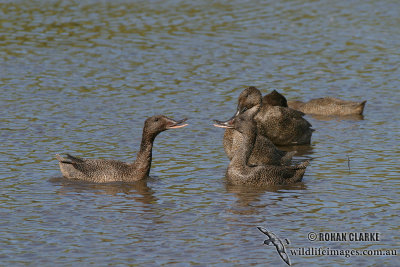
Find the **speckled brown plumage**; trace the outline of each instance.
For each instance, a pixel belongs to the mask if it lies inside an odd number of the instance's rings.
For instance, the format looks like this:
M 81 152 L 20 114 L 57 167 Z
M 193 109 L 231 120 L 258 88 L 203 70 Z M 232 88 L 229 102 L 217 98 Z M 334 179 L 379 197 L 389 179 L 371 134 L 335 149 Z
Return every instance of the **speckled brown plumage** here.
M 307 114 L 328 116 L 331 115 L 341 116 L 352 115 L 362 115 L 364 110 L 365 105 L 367 101 L 358 102 L 341 100 L 341 99 L 330 97 L 325 97 L 323 98 L 313 99 L 307 102 L 297 101 L 288 101 L 288 106 L 293 109 L 295 109 Z
M 272 91 L 272 92 L 264 96 L 262 100 L 263 104 L 268 104 L 272 106 L 275 106 L 288 107 L 287 101 L 285 97 L 281 94 L 275 90 Z
M 151 166 L 153 142 L 158 134 L 168 129 L 180 128 L 185 126 L 188 124 L 180 124 L 186 120 L 175 121 L 162 115 L 158 115 L 149 118 L 145 121 L 142 135 L 142 139 L 139 152 L 134 163 L 127 163 L 115 160 L 99 159 L 85 159 L 72 156 L 68 154 L 65 158 L 57 154 L 56 157 L 58 159 L 61 172 L 65 178 L 84 180 L 90 182 L 99 183 L 114 182 L 118 181 L 123 182 L 132 182 L 144 179 L 149 175 Z
M 262 105 L 254 119 L 257 123 L 259 133 L 267 137 L 276 145 L 301 145 L 310 144 L 313 130 L 312 126 L 303 116 L 306 114 L 289 108 L 277 106 Z
M 252 165 L 290 165 L 292 158 L 296 153 L 296 151 L 292 151 L 288 152 L 280 150 L 267 138 L 261 135 L 257 135 L 255 144 L 249 159 L 249 164 Z M 226 129 L 224 136 L 224 149 L 227 156 L 231 160 L 233 156 L 240 147 L 240 145 L 243 141 L 242 135 L 234 129 Z
M 267 137 L 257 134 L 255 144 L 250 156 L 249 160 L 249 164 L 254 165 L 289 165 L 293 156 L 297 152 L 295 151 L 287 152 L 279 150 Z M 239 148 L 243 140 L 242 134 L 234 129 L 226 129 L 224 135 L 223 143 L 225 152 L 230 160 Z M 257 114 L 258 110 L 256 108 L 252 108 L 244 112 L 253 118 Z M 218 122 L 217 120 L 217 124 L 214 124 L 214 126 L 226 128 L 225 125 L 230 121 L 224 122 Z
M 299 145 L 310 144 L 313 130 L 311 124 L 303 117 L 305 114 L 287 107 L 275 106 L 270 105 L 266 102 L 262 102 L 261 92 L 256 87 L 247 87 L 240 95 L 238 99 L 238 103 L 236 115 L 246 112 L 251 109 L 257 109 L 257 113 L 254 118 L 257 124 L 258 133 L 268 138 L 273 144 L 282 146 L 287 145 Z M 228 148 L 232 145 L 228 144 L 232 139 L 229 132 L 224 137 L 224 143 Z
M 231 184 L 240 185 L 264 186 L 271 185 L 279 185 L 295 183 L 301 181 L 309 162 L 307 161 L 295 166 L 258 165 L 250 165 L 248 161 L 253 149 L 256 140 L 257 132 L 257 128 L 256 123 L 247 113 L 243 113 L 235 118 L 233 121 L 233 127 L 243 136 L 243 142 L 241 142 L 240 147 L 235 153 L 228 167 L 226 174 L 227 179 Z

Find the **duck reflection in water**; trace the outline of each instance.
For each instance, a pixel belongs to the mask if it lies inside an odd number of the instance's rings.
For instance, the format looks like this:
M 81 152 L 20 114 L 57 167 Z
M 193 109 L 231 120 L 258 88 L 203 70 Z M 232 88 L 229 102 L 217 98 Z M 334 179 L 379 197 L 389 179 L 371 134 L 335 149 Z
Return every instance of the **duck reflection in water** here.
M 293 184 L 287 185 L 271 185 L 263 187 L 251 187 L 244 185 L 233 185 L 229 183 L 225 183 L 225 188 L 227 192 L 234 195 L 237 199 L 228 210 L 230 213 L 243 215 L 260 214 L 265 213 L 265 209 L 270 209 L 274 207 L 280 207 L 280 202 L 288 198 L 293 198 L 293 201 L 297 201 L 297 200 L 301 195 L 301 193 L 297 194 L 296 192 L 308 189 L 303 182 Z M 267 200 L 266 202 L 264 195 L 267 193 L 275 193 L 280 194 L 272 200 Z
M 55 178 L 51 178 L 49 181 L 55 184 L 59 184 L 61 186 L 58 192 L 59 194 L 66 195 L 72 193 L 88 193 L 88 192 L 101 195 L 110 195 L 114 196 L 121 195 L 125 198 L 134 200 L 146 204 L 156 203 L 158 199 L 154 195 L 154 191 L 148 186 L 148 182 L 153 180 L 153 177 L 149 177 L 148 179 L 130 183 L 115 182 L 98 184 L 75 179 L 69 179 L 62 177 L 57 177 Z

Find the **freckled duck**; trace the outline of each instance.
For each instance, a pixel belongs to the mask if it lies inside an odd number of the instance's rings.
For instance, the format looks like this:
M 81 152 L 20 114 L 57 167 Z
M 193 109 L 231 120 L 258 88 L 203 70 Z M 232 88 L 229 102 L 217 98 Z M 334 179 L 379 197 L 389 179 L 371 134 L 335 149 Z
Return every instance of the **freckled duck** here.
M 65 178 L 74 179 L 80 179 L 90 182 L 99 183 L 114 182 L 118 181 L 125 182 L 132 182 L 144 179 L 149 176 L 152 158 L 152 149 L 154 140 L 158 134 L 166 130 L 179 128 L 187 126 L 187 124 L 181 124 L 187 120 L 185 119 L 177 121 L 162 115 L 156 115 L 145 120 L 142 136 L 142 139 L 139 152 L 137 154 L 136 160 L 132 163 L 127 163 L 115 160 L 97 159 L 84 159 L 72 156 L 68 154 L 66 158 L 64 158 L 57 154 L 56 157 L 58 159 L 61 172 Z
M 257 123 L 258 133 L 263 136 L 267 137 L 273 144 L 282 146 L 287 145 L 301 145 L 310 144 L 312 133 L 314 130 L 309 122 L 302 117 L 306 114 L 299 111 L 294 110 L 290 108 L 278 106 L 273 106 L 262 102 L 261 92 L 255 87 L 247 87 L 240 95 L 238 99 L 237 111 L 234 116 L 239 115 L 251 109 L 256 109 L 257 113 L 254 117 L 255 122 Z M 226 130 L 224 137 L 224 144 L 229 150 L 232 138 L 231 136 L 233 132 Z
M 358 102 L 341 100 L 341 99 L 330 97 L 328 97 L 313 99 L 307 102 L 298 101 L 298 100 L 291 101 L 287 101 L 286 98 L 275 90 L 263 97 L 263 103 L 268 103 L 269 105 L 287 107 L 300 111 L 306 114 L 327 116 L 332 115 L 340 116 L 355 115 L 362 115 L 365 105 L 367 101 Z
M 328 116 L 331 115 L 339 116 L 354 115 L 362 115 L 364 110 L 365 105 L 367 101 L 358 102 L 342 100 L 337 98 L 331 97 L 326 97 L 322 98 L 313 99 L 307 102 L 297 101 L 288 101 L 288 107 L 298 110 L 307 114 Z
M 252 119 L 251 114 L 245 112 L 227 123 L 225 126 L 233 128 L 237 131 L 242 134 L 243 140 L 240 145 L 240 147 L 235 153 L 229 164 L 226 174 L 229 183 L 236 185 L 250 185 L 255 186 L 278 185 L 291 184 L 301 181 L 305 172 L 306 168 L 309 164 L 309 160 L 295 166 L 258 165 L 249 165 L 248 161 L 254 145 L 256 141 L 257 131 L 257 127 L 256 122 Z
M 255 144 L 250 156 L 249 160 L 249 164 L 254 165 L 289 165 L 294 154 L 296 154 L 296 151 L 287 152 L 279 150 L 267 137 L 257 134 Z M 224 148 L 227 155 L 230 160 L 232 159 L 234 154 L 238 151 L 243 140 L 242 134 L 237 131 L 231 127 L 232 121 L 236 117 L 233 117 L 227 121 L 223 122 L 215 120 L 214 126 L 216 127 L 225 128 Z M 245 112 L 253 119 L 256 114 L 257 114 L 258 110 L 257 108 L 251 108 Z

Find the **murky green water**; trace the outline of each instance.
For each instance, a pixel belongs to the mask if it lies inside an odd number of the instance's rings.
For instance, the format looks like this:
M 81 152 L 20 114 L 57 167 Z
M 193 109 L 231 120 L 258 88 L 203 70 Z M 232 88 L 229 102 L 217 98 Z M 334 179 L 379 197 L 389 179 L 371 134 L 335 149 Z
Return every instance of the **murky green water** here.
M 400 4 L 396 1 L 197 1 L 2 1 L 0 5 L 0 103 L 1 107 L 0 236 L 0 263 L 5 266 L 165 265 L 284 265 L 273 247 L 261 245 L 265 237 L 255 226 L 263 226 L 290 242 L 286 249 L 314 247 L 349 249 L 399 250 L 399 172 Z M 257 86 L 264 94 L 275 88 L 291 99 L 307 99 L 329 95 L 351 100 L 368 100 L 364 119 L 329 120 L 307 117 L 317 131 L 313 135 L 312 146 L 301 150 L 295 160 L 312 159 L 302 183 L 289 187 L 254 190 L 226 185 L 223 176 L 228 163 L 222 147 L 222 131 L 212 126 L 211 119 L 226 119 L 234 113 L 238 93 L 249 85 Z M 189 117 L 190 127 L 163 133 L 156 139 L 151 179 L 136 185 L 91 185 L 62 180 L 54 154 L 67 152 L 79 156 L 133 160 L 140 142 L 144 118 L 155 114 L 165 114 L 174 118 Z M 398 257 L 384 256 L 290 256 L 293 266 L 323 265 L 328 266 L 358 265 L 396 266 Z M 380 232 L 380 242 L 311 242 L 306 239 L 309 232 Z

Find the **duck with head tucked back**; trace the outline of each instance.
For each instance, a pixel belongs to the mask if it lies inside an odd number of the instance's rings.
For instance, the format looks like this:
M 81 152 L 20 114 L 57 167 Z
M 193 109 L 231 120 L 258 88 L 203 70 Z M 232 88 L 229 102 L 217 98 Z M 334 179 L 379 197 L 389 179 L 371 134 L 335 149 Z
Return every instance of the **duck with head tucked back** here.
M 307 114 L 313 115 L 332 116 L 362 115 L 364 110 L 365 105 L 367 101 L 358 102 L 352 101 L 348 101 L 332 97 L 328 97 L 313 99 L 307 102 L 298 101 L 298 100 L 291 101 L 287 101 L 285 97 L 276 91 L 275 90 L 269 94 L 263 97 L 263 101 L 271 105 L 276 106 L 289 107 Z
M 257 126 L 250 113 L 244 112 L 225 124 L 228 128 L 233 128 L 241 134 L 242 133 L 243 141 L 230 162 L 226 173 L 226 177 L 229 183 L 236 185 L 266 186 L 271 185 L 279 185 L 292 184 L 301 181 L 309 162 L 309 160 L 295 166 L 258 165 L 250 165 L 248 161 L 256 141 L 257 131 Z
M 337 116 L 362 115 L 364 110 L 365 105 L 367 101 L 358 102 L 342 100 L 337 98 L 331 97 L 325 97 L 321 98 L 313 99 L 307 102 L 297 101 L 288 101 L 288 106 L 292 108 L 303 112 L 307 114 L 316 115 L 331 116 L 329 115 Z
M 306 145 L 310 144 L 313 130 L 311 125 L 307 120 L 302 117 L 306 114 L 286 107 L 277 106 L 273 106 L 263 102 L 261 92 L 255 87 L 249 87 L 240 93 L 238 100 L 237 111 L 233 117 L 237 116 L 249 110 L 253 109 L 257 111 L 254 119 L 257 124 L 258 132 L 259 134 L 268 138 L 273 144 L 282 146 L 289 145 Z M 231 149 L 233 137 L 233 130 L 226 130 L 224 136 L 224 146 L 226 151 Z
M 68 154 L 66 158 L 62 157 L 57 154 L 56 157 L 58 159 L 61 172 L 65 178 L 83 180 L 89 182 L 99 183 L 116 182 L 133 182 L 144 179 L 149 176 L 152 159 L 152 149 L 154 140 L 158 134 L 166 130 L 180 128 L 188 125 L 182 123 L 186 121 L 186 119 L 176 121 L 160 114 L 146 119 L 144 125 L 139 153 L 138 151 L 136 159 L 133 163 L 127 163 L 115 160 L 97 159 L 84 159 L 72 156 Z

